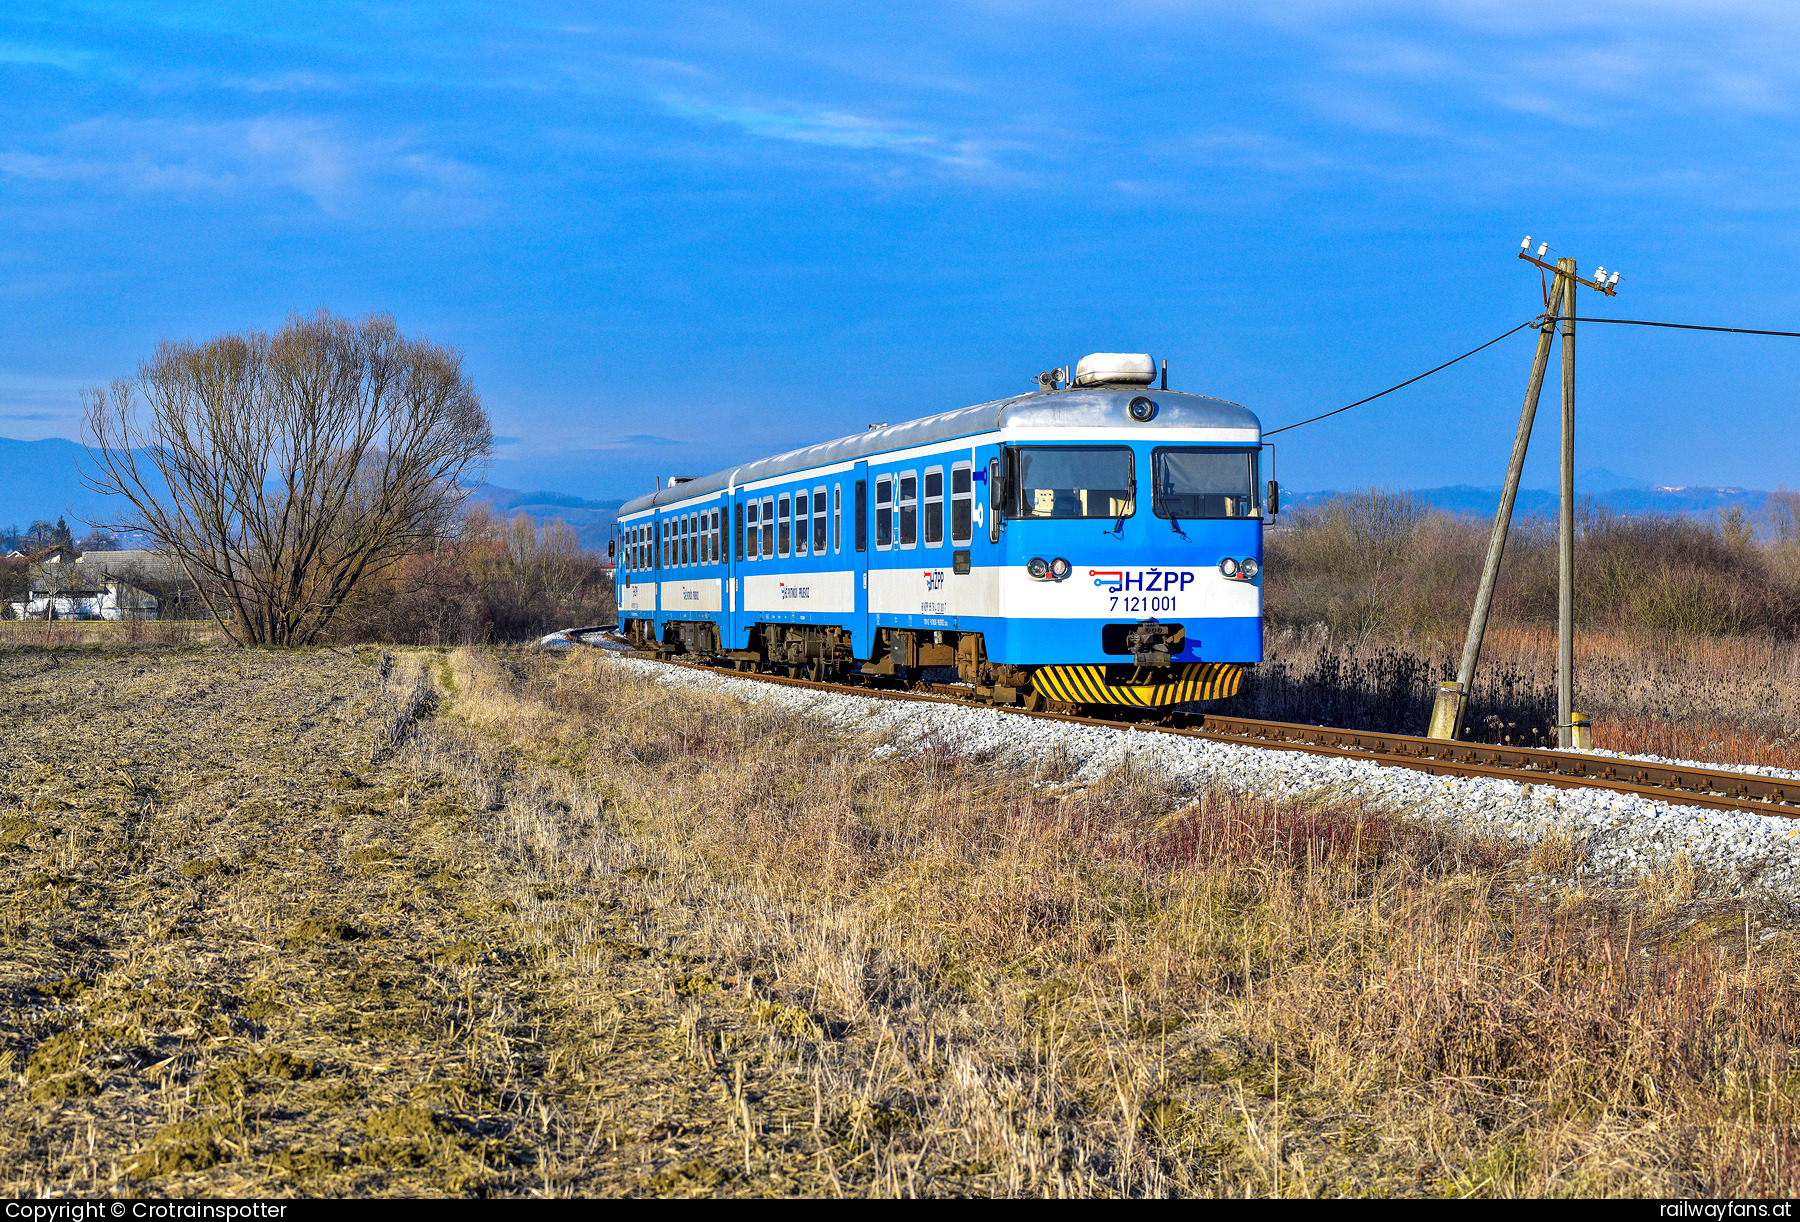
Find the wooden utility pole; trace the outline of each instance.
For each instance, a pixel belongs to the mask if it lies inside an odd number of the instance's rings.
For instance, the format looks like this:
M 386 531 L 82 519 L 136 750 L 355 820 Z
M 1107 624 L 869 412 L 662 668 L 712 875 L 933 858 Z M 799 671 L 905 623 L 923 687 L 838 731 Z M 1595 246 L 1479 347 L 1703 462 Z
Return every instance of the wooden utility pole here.
M 1574 489 L 1575 306 L 1576 260 L 1567 256 L 1558 260 L 1559 282 L 1568 285 L 1562 299 L 1562 392 L 1558 546 L 1559 587 L 1558 618 L 1558 689 L 1557 712 L 1558 746 L 1566 750 L 1572 745 L 1573 673 Z
M 1460 738 L 1506 541 L 1553 338 L 1560 317 L 1563 334 L 1563 374 L 1559 532 L 1558 741 L 1562 747 L 1587 745 L 1574 741 L 1572 723 L 1577 720 L 1572 711 L 1573 514 L 1574 332 L 1576 285 L 1584 285 L 1612 297 L 1620 275 L 1598 269 L 1593 281 L 1578 277 L 1574 258 L 1560 258 L 1554 266 L 1542 261 L 1548 244 L 1542 244 L 1534 256 L 1527 236 L 1518 257 L 1556 275 L 1546 295 L 1537 349 L 1505 482 L 1492 531 L 1456 681 L 1440 684 L 1428 731 L 1430 738 Z
M 1441 688 L 1430 729 L 1430 737 L 1459 738 L 1491 606 L 1492 598 L 1505 547 L 1556 326 L 1547 317 L 1556 314 L 1564 295 L 1564 281 L 1559 275 L 1553 287 L 1537 347 L 1499 505 L 1492 526 L 1483 569 L 1454 688 Z

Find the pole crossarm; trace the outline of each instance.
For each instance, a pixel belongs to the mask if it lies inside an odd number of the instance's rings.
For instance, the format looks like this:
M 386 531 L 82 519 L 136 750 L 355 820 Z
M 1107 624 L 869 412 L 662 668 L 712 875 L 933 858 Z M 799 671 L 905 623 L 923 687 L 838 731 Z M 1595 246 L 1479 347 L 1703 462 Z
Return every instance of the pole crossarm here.
M 1522 260 L 1526 261 L 1547 272 L 1560 276 L 1565 274 L 1557 264 L 1547 263 L 1525 251 L 1521 251 L 1518 256 Z M 1609 296 L 1616 296 L 1616 287 L 1603 282 L 1588 279 L 1569 273 L 1579 283 Z

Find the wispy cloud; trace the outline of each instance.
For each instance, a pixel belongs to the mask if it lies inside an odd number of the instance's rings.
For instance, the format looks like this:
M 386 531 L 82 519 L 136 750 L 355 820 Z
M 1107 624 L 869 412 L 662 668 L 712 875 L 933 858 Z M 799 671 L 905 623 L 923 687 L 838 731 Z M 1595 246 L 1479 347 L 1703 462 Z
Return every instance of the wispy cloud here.
M 91 51 L 37 44 L 6 41 L 0 41 L 0 63 L 52 66 L 78 72 L 96 59 L 96 54 Z
M 106 187 L 133 193 L 240 196 L 284 189 L 300 193 L 329 215 L 353 213 L 366 201 L 401 202 L 414 207 L 474 209 L 486 178 L 480 169 L 424 149 L 404 135 L 357 136 L 324 121 L 268 116 L 223 123 L 176 123 L 153 120 L 97 119 L 70 126 L 40 143 L 54 145 L 53 151 L 0 150 L 0 174 L 22 179 Z
M 670 112 L 691 119 L 709 120 L 732 125 L 756 136 L 813 144 L 862 149 L 877 148 L 948 160 L 942 139 L 933 132 L 838 110 L 793 108 L 775 109 L 717 103 L 688 96 L 666 95 L 660 100 Z

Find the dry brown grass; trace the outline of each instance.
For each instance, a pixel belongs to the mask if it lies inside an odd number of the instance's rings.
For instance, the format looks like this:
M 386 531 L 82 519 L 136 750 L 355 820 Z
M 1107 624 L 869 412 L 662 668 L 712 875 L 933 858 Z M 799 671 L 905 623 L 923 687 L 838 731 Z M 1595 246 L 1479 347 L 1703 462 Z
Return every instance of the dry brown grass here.
M 176 647 L 217 645 L 225 642 L 224 634 L 210 620 L 124 621 L 81 620 L 20 620 L 0 619 L 0 648 L 118 648 L 129 645 L 156 645 Z
M 1766 915 L 1696 901 L 1705 888 L 1680 865 L 1626 893 L 1570 890 L 1581 844 L 1547 840 L 1530 853 L 1456 838 L 1335 798 L 1273 804 L 1204 793 L 1132 766 L 1084 786 L 1053 770 L 1021 778 L 937 745 L 906 753 L 752 701 L 664 688 L 605 658 L 481 650 L 403 655 L 142 650 L 0 652 L 0 716 L 19 729 L 0 767 L 0 991 L 0 1190 L 12 1194 L 529 1194 L 750 1195 L 1755 1194 L 1796 1189 L 1795 945 Z
M 1542 881 L 1571 871 L 1581 846 L 1553 841 L 1529 856 L 1432 832 L 1387 812 L 1331 802 L 1265 803 L 1187 792 L 1176 779 L 1126 769 L 1090 787 L 996 773 L 989 763 L 938 749 L 903 755 L 752 702 L 661 688 L 602 658 L 457 653 L 455 715 L 522 753 L 515 776 L 568 796 L 589 795 L 643 863 L 641 904 L 659 913 L 665 948 L 693 957 L 699 973 L 754 997 L 763 1043 L 717 1029 L 701 988 L 690 1026 L 708 1061 L 767 1076 L 767 1094 L 745 1104 L 747 1165 L 813 1150 L 833 1189 L 873 1193 L 1118 1194 L 1788 1194 L 1797 1186 L 1794 947 L 1756 912 L 1702 908 L 1677 870 L 1632 892 L 1601 894 Z M 549 877 L 593 870 L 595 840 L 570 837 L 554 805 L 539 805 L 516 848 Z
M 1576 634 L 1575 708 L 1593 717 L 1595 745 L 1603 749 L 1731 764 L 1755 764 L 1800 769 L 1800 643 L 1760 636 L 1694 637 L 1637 629 L 1584 629 Z M 1252 673 L 1236 710 L 1246 715 L 1423 734 L 1429 715 L 1432 683 L 1455 675 L 1462 642 L 1374 636 L 1351 642 L 1338 641 L 1323 631 L 1285 629 L 1266 634 L 1266 664 Z M 1472 701 L 1468 733 L 1484 741 L 1554 746 L 1556 639 L 1554 625 L 1495 624 L 1488 631 Z
M 0 1191 L 10 1196 L 108 1193 L 160 1195 L 675 1193 L 709 1190 L 741 1145 L 739 1108 L 714 1076 L 688 1057 L 670 966 L 643 951 L 630 906 L 604 887 L 566 895 L 530 875 L 506 849 L 516 808 L 502 801 L 478 754 L 441 737 L 415 663 L 374 654 L 123 651 L 0 652 L 0 715 L 12 729 L 0 769 L 0 962 Z M 547 962 L 538 949 L 543 928 L 583 931 L 580 964 Z M 778 1192 L 787 1183 L 765 1172 L 757 1184 Z M 591 801 L 564 819 L 592 817 Z

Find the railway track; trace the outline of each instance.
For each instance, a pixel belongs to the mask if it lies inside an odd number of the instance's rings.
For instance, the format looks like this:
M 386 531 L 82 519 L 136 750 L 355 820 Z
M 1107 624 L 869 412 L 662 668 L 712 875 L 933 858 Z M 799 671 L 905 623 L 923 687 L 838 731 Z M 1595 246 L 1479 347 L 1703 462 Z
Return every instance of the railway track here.
M 645 651 L 625 650 L 625 656 L 748 681 L 889 700 L 949 703 L 988 708 L 1008 715 L 1146 733 L 1165 734 L 1371 762 L 1438 775 L 1496 779 L 1563 788 L 1598 789 L 1642 796 L 1655 801 L 1800 819 L 1800 781 L 1722 769 L 1680 767 L 1573 752 L 1460 742 L 1205 714 L 1177 714 L 1181 721 L 1131 721 L 992 706 L 962 697 L 953 685 L 922 684 L 903 690 L 798 679 L 670 660 Z

